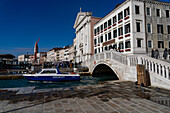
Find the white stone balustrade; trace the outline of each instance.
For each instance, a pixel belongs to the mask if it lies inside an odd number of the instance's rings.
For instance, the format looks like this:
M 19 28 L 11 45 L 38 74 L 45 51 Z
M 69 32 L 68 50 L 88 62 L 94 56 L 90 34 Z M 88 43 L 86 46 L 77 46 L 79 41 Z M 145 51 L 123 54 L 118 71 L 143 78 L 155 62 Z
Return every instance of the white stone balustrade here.
M 164 82 L 166 82 L 166 84 L 169 84 L 170 76 L 170 70 L 169 72 L 170 67 L 170 63 L 165 62 L 157 59 L 152 58 L 146 55 L 129 55 L 117 52 L 113 50 L 109 50 L 111 51 L 107 51 L 96 54 L 90 59 L 92 60 L 86 61 L 85 65 L 88 66 L 92 74 L 92 69 L 94 69 L 94 67 L 102 62 L 103 63 L 107 63 L 111 66 L 112 65 L 114 65 L 114 63 L 123 65 L 128 68 L 132 70 L 135 69 L 137 64 L 141 64 L 145 65 L 145 67 L 150 73 L 152 79 L 151 80 L 152 83 L 150 83 L 154 85 L 153 86 L 167 87 L 168 86 L 170 90 L 170 87 L 167 85 L 165 86 Z M 134 74 L 135 74 L 137 80 L 137 72 L 136 74 L 134 70 L 133 73 Z M 131 78 L 134 80 L 136 80 L 132 78 L 134 77 Z M 131 76 L 130 74 L 129 76 Z

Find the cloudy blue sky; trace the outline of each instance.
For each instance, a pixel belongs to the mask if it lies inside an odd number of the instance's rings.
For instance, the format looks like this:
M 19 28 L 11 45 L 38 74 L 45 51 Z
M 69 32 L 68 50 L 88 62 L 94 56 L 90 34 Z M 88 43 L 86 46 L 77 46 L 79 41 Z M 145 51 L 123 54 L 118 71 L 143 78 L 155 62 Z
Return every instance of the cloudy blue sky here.
M 28 51 L 31 55 L 33 52 L 33 48 L 36 40 L 40 39 L 39 44 L 40 51 L 47 51 L 54 47 L 62 47 L 66 45 L 71 45 L 73 40 L 75 37 L 75 31 L 73 27 L 77 14 L 82 6 L 82 11 L 86 11 L 93 12 L 93 16 L 100 17 L 104 16 L 112 10 L 114 9 L 115 5 L 124 1 L 125 0 L 59 0 L 4 0 L 0 0 L 0 54 L 6 53 L 10 53 L 15 55 L 26 54 Z M 170 2 L 170 0 L 161 0 L 166 2 Z

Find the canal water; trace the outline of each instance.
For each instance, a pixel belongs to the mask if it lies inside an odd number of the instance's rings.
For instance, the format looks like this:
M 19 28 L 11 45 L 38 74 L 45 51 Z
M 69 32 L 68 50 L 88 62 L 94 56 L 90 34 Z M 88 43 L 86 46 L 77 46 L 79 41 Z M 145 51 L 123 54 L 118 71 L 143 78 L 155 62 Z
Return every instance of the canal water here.
M 37 90 L 38 89 L 51 88 L 58 88 L 71 87 L 85 85 L 94 85 L 99 83 L 97 82 L 103 81 L 107 81 L 116 79 L 114 78 L 116 77 L 109 75 L 102 75 L 97 77 L 89 76 L 81 76 L 81 80 L 80 81 L 76 81 L 62 82 L 38 82 L 36 81 L 32 82 L 31 80 L 31 82 L 26 79 L 22 79 L 6 80 L 0 80 L 0 88 L 9 88 L 24 87 L 28 87 L 35 86 Z

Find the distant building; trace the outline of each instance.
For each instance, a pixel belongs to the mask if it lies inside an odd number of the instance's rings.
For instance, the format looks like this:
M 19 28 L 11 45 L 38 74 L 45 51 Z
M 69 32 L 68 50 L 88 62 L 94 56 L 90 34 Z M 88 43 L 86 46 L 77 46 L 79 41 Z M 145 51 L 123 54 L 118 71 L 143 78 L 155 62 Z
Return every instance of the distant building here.
M 16 57 L 14 55 L 10 54 L 0 54 L 0 69 L 9 69 L 13 68 L 13 59 Z
M 76 61 L 79 63 L 83 62 L 89 59 L 91 59 L 91 57 L 93 54 L 94 49 L 93 46 L 93 26 L 96 22 L 100 20 L 102 18 L 94 17 L 93 17 L 91 12 L 82 12 L 80 8 L 80 12 L 77 15 L 76 20 L 74 24 L 74 28 L 76 31 L 75 30 L 76 36 L 76 42 L 75 47 L 77 52 L 76 55 Z
M 48 52 L 40 52 L 39 59 L 39 63 L 41 64 L 46 61 L 47 53 Z
M 24 64 L 29 63 L 29 56 L 27 55 L 19 55 L 18 58 L 18 63 L 21 64 L 21 63 Z
M 56 62 L 57 60 L 57 51 L 63 49 L 61 48 L 54 48 L 50 50 L 47 52 L 47 57 L 46 62 Z
M 75 55 L 74 54 L 75 52 L 74 45 L 75 44 L 71 45 L 69 49 L 68 60 L 71 62 L 75 61 L 74 60 Z
M 35 59 L 35 55 L 29 55 L 28 63 L 30 64 L 34 63 Z

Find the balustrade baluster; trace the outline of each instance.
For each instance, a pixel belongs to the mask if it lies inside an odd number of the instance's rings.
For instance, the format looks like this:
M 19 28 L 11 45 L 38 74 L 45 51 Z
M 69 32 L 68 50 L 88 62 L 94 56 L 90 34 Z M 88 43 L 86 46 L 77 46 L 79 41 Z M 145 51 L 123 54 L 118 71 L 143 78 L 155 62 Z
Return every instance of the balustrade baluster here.
M 162 74 L 165 79 L 165 68 L 166 67 L 162 66 Z
M 166 67 L 166 77 L 169 81 L 169 67 Z
M 159 63 L 158 67 L 159 65 L 159 75 L 162 76 L 161 73 L 161 65 Z

